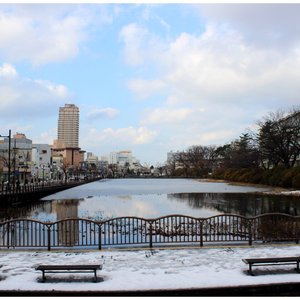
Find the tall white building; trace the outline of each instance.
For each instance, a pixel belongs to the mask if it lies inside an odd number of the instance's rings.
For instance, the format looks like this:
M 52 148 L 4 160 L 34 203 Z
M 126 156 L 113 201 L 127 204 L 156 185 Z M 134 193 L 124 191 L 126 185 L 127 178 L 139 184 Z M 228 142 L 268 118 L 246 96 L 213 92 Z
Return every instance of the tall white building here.
M 73 104 L 65 104 L 65 106 L 59 108 L 58 131 L 58 141 L 66 147 L 71 147 L 78 148 L 79 146 L 79 108 Z
M 51 177 L 50 172 L 51 168 L 50 167 L 52 163 L 51 158 L 51 146 L 47 144 L 32 144 L 32 175 L 35 179 L 39 179 L 43 178 L 46 179 Z

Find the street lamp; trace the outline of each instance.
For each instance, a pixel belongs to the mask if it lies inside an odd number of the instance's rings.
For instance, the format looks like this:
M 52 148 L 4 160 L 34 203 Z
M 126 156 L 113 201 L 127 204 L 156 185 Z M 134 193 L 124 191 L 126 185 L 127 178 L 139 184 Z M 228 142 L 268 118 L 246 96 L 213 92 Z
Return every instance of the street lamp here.
M 10 187 L 10 183 L 11 167 L 11 129 L 9 129 L 9 134 L 8 136 L 0 135 L 0 137 L 7 137 L 9 139 L 8 152 L 8 183 Z

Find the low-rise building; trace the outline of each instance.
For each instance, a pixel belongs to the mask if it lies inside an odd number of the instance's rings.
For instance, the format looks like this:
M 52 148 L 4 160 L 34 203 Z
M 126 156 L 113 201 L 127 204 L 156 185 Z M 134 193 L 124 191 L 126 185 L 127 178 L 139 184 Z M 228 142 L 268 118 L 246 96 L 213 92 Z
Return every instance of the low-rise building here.
M 10 140 L 10 148 L 9 146 L 9 138 L 5 137 L 0 143 L 0 168 L 2 172 L 2 180 L 8 180 L 8 174 L 10 171 L 10 182 L 14 184 L 18 181 L 22 183 L 27 183 L 31 174 L 31 169 L 32 163 L 31 159 L 32 155 L 32 140 L 26 138 L 25 134 L 21 133 L 16 133 Z M 11 150 L 9 154 L 9 149 Z
M 81 148 L 77 147 L 67 147 L 62 143 L 58 140 L 54 140 L 54 143 L 52 149 L 52 159 L 54 168 L 56 173 L 60 174 L 64 173 L 64 178 L 65 180 L 68 173 L 68 177 L 78 176 L 80 171 L 81 165 L 84 160 L 84 155 L 85 151 L 81 150 Z

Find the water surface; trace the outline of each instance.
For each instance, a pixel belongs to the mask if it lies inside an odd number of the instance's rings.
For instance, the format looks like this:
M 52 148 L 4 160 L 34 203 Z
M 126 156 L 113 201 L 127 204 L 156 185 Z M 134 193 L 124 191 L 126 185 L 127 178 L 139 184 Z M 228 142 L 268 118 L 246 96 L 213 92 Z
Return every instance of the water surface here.
M 23 217 L 47 221 L 54 221 L 66 218 L 79 217 L 101 220 L 116 217 L 131 216 L 149 218 L 155 218 L 172 214 L 179 214 L 197 217 L 207 217 L 224 213 L 228 213 L 252 216 L 270 212 L 280 212 L 295 215 L 300 213 L 300 199 L 295 197 L 265 195 L 257 192 L 263 192 L 270 189 L 250 186 L 231 185 L 223 182 L 213 182 L 185 179 L 111 179 L 94 182 L 57 193 L 44 198 L 35 206 L 22 211 L 6 212 L 6 217 L 2 214 L 2 219 L 7 217 Z

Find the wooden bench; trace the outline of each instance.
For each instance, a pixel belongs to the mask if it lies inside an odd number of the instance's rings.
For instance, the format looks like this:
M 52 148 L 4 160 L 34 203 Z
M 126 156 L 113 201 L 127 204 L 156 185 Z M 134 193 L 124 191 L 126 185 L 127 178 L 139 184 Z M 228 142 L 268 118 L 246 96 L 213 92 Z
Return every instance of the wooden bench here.
M 248 269 L 249 274 L 254 275 L 252 271 L 252 266 L 256 266 L 275 265 L 288 265 L 295 264 L 296 266 L 296 270 L 299 274 L 300 269 L 299 271 L 300 256 L 296 256 L 298 257 L 284 257 L 264 258 L 256 258 L 242 259 L 243 262 L 249 265 L 249 271 Z
M 102 265 L 40 265 L 36 267 L 36 270 L 38 270 L 42 271 L 42 279 L 43 283 L 46 280 L 45 273 L 94 273 L 94 282 L 97 282 L 97 270 L 101 270 L 102 269 Z

